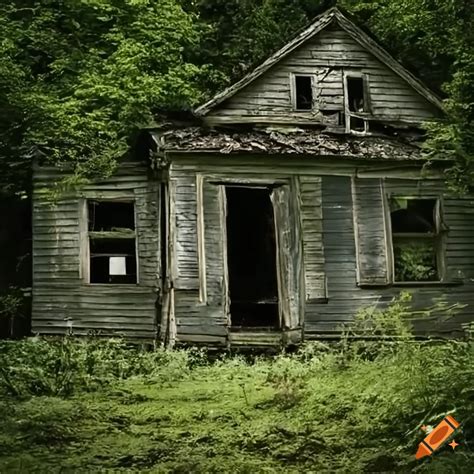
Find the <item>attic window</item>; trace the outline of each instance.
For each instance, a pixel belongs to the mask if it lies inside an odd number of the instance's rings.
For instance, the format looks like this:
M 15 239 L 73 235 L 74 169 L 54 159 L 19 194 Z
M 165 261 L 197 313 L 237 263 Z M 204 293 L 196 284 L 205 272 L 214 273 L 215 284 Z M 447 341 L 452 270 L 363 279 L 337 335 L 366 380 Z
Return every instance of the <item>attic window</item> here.
M 347 82 L 348 102 L 349 110 L 353 112 L 365 112 L 364 88 L 363 77 L 347 77 Z
M 133 202 L 98 201 L 87 201 L 88 216 L 89 258 L 89 282 L 111 284 L 122 283 L 137 284 L 136 236 L 135 231 L 135 214 Z
M 295 110 L 311 110 L 313 106 L 313 79 L 311 75 L 294 75 L 294 104 Z
M 394 268 L 395 272 L 394 278 L 395 282 L 440 281 L 440 268 L 442 263 L 441 246 L 442 235 L 440 229 L 440 205 L 439 200 L 432 198 L 416 198 L 392 197 L 390 202 Z
M 369 103 L 368 82 L 366 75 L 347 75 L 345 83 L 346 107 L 346 128 L 348 132 L 351 131 L 364 132 L 368 131 L 368 122 L 364 115 L 370 111 Z

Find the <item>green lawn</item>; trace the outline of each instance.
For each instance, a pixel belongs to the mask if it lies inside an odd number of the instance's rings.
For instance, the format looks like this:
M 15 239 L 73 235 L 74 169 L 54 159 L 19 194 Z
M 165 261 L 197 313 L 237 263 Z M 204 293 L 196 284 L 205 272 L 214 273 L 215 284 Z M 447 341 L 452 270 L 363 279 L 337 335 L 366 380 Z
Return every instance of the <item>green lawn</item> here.
M 17 367 L 39 357 L 37 371 L 10 370 L 0 403 L 0 472 L 235 472 L 239 473 L 270 472 L 460 472 L 473 473 L 474 455 L 468 444 L 473 435 L 474 391 L 474 352 L 472 344 L 418 345 L 409 343 L 397 349 L 368 357 L 308 344 L 299 354 L 246 361 L 238 357 L 228 357 L 212 362 L 189 351 L 146 353 L 138 357 L 136 349 L 104 350 L 96 342 L 91 350 L 86 343 L 42 343 L 32 350 L 25 341 L 20 352 L 11 342 L 4 354 Z M 445 446 L 431 459 L 416 461 L 413 454 L 422 437 L 421 424 L 435 424 L 449 412 L 463 424 L 463 429 L 455 438 L 461 445 L 454 450 Z M 53 362 L 58 350 L 64 357 L 65 347 L 73 346 L 63 364 L 51 366 L 43 359 L 46 345 L 54 347 L 49 356 Z M 78 358 L 88 363 L 88 374 L 82 373 Z M 119 377 L 110 367 L 121 366 Z M 12 388 L 15 376 L 19 380 L 13 395 Z M 126 366 L 128 350 L 132 363 Z M 91 353 L 97 358 L 91 366 Z M 61 396 L 50 396 L 56 391 Z

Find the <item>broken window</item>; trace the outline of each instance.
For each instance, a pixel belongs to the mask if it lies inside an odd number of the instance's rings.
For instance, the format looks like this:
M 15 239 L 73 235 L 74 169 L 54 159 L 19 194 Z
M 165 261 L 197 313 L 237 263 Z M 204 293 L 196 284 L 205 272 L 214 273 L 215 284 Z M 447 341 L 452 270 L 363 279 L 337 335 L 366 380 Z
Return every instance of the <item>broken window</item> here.
M 294 105 L 296 110 L 311 110 L 313 106 L 313 86 L 312 88 L 313 81 L 312 76 L 308 75 L 294 75 L 294 92 L 295 98 Z
M 365 76 L 346 76 L 346 87 L 347 109 L 346 114 L 348 131 L 356 131 L 363 132 L 368 130 L 368 123 L 366 119 L 359 116 L 369 112 L 369 102 L 367 80 Z
M 231 324 L 233 328 L 257 327 L 276 328 L 279 324 L 275 228 L 274 212 L 270 196 L 271 190 L 266 189 L 226 186 L 227 210 L 227 245 Z
M 355 112 L 365 112 L 364 88 L 363 77 L 352 77 L 348 76 L 347 79 L 348 106 L 350 111 Z
M 412 282 L 435 281 L 440 280 L 440 260 L 441 238 L 439 219 L 439 200 L 429 198 L 423 199 L 399 197 L 391 197 L 390 205 L 394 266 L 394 282 Z
M 89 263 L 89 283 L 104 283 L 108 284 L 121 283 L 137 283 L 136 239 L 135 230 L 134 202 L 98 201 L 88 201 L 87 205 L 88 209 Z

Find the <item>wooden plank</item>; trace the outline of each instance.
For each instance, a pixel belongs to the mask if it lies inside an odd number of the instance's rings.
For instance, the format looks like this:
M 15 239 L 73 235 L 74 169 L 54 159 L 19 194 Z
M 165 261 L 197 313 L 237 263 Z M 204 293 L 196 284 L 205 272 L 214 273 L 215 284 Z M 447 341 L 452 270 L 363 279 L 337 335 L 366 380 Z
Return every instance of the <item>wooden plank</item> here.
M 226 290 L 224 286 L 224 244 L 225 246 L 224 237 L 223 208 L 225 197 L 225 191 L 223 185 L 213 184 L 206 179 L 203 183 L 202 196 L 202 201 L 204 225 L 205 269 L 206 267 L 206 287 L 207 293 L 206 300 L 210 306 L 217 306 L 222 307 L 223 312 L 225 307 L 225 298 Z
M 377 179 L 353 178 L 353 189 L 355 238 L 357 253 L 357 264 L 358 284 L 363 285 L 386 285 L 390 282 L 388 247 L 388 238 L 385 220 L 385 200 L 381 181 Z
M 71 330 L 78 334 L 86 334 L 91 330 L 106 334 L 122 334 L 128 337 L 145 337 L 151 341 L 156 335 L 156 308 L 157 268 L 159 264 L 159 217 L 157 211 L 159 199 L 156 182 L 149 180 L 146 167 L 121 167 L 118 174 L 107 181 L 89 185 L 77 193 L 63 196 L 59 202 L 52 204 L 44 200 L 44 195 L 37 189 L 64 177 L 68 173 L 35 168 L 34 182 L 33 247 L 33 331 L 48 334 L 63 334 Z M 146 257 L 147 261 L 140 268 L 141 285 L 85 285 L 87 276 L 80 264 L 81 259 L 88 261 L 87 253 L 83 254 L 87 246 L 87 217 L 85 199 L 78 199 L 79 195 L 110 200 L 131 199 L 135 200 L 138 241 L 137 253 L 141 258 Z
M 174 234 L 173 253 L 173 257 L 175 264 L 173 283 L 176 289 L 199 289 L 199 273 L 198 250 L 196 235 L 197 229 L 196 179 L 194 174 L 190 173 L 185 177 L 176 178 L 171 176 L 172 183 L 171 190 L 173 203 L 171 219 Z
M 308 303 L 314 300 L 326 299 L 326 277 L 324 267 L 324 248 L 322 235 L 323 231 L 322 224 L 323 217 L 322 204 L 322 181 L 321 177 L 305 177 L 301 176 L 300 181 L 301 219 L 302 223 L 303 251 L 303 256 L 305 279 L 305 296 Z
M 285 185 L 274 188 L 271 195 L 274 210 L 277 246 L 277 264 L 278 270 L 277 275 L 279 298 L 280 323 L 282 328 L 291 330 L 301 328 L 304 322 L 304 312 L 305 292 L 303 266 L 303 247 L 300 211 L 298 199 L 299 193 L 299 183 L 297 179 L 293 179 L 289 185 Z

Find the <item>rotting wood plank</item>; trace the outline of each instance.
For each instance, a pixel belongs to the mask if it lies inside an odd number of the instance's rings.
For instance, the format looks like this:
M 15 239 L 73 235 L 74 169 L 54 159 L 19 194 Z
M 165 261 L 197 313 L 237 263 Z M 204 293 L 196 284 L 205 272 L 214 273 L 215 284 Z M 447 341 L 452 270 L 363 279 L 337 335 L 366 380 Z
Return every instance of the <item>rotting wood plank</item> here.
M 307 178 L 309 177 L 300 177 L 300 190 L 302 225 L 303 251 L 303 256 L 305 279 L 306 300 L 309 304 L 312 300 L 322 299 L 326 298 L 326 278 L 324 268 L 324 250 L 322 236 L 322 190 L 321 177 Z

